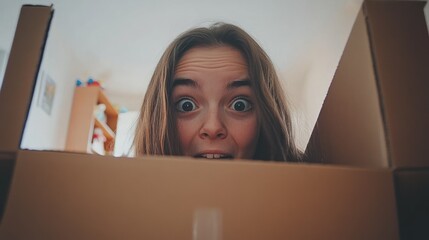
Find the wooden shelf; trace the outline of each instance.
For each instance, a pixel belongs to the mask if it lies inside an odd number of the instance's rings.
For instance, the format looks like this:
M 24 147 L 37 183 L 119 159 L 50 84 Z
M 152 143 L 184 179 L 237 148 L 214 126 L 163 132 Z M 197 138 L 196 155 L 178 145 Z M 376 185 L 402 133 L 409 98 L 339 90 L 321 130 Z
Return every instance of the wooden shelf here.
M 94 126 L 99 128 L 102 129 L 103 133 L 107 140 L 111 140 L 115 138 L 115 134 L 109 126 L 105 123 L 101 121 L 96 118 L 95 117 L 95 121 Z
M 70 120 L 66 145 L 66 150 L 70 151 L 79 152 L 93 153 L 92 148 L 92 143 L 94 131 L 94 128 L 101 128 L 106 139 L 104 145 L 106 154 L 110 154 L 112 152 L 115 141 L 115 135 L 118 117 L 118 112 L 105 95 L 101 88 L 94 86 L 90 87 L 77 87 L 75 90 Z M 106 116 L 106 122 L 100 121 L 94 116 L 94 109 L 99 104 L 103 104 L 107 107 L 104 112 Z

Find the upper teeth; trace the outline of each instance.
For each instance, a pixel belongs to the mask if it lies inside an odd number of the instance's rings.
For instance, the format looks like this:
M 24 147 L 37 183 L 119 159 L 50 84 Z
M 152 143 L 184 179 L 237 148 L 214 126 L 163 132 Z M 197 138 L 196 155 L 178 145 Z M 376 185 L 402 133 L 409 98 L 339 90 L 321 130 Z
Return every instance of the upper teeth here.
M 221 158 L 226 156 L 227 155 L 219 154 L 202 154 L 201 157 L 212 159 L 215 158 Z

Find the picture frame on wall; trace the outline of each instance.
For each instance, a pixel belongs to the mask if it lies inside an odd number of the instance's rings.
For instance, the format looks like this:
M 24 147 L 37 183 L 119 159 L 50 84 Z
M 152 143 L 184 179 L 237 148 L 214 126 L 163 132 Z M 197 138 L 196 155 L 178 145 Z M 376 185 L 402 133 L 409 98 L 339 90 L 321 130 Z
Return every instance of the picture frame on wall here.
M 56 84 L 55 82 L 50 75 L 43 71 L 42 70 L 41 76 L 41 80 L 42 80 L 40 89 L 38 102 L 38 106 L 42 108 L 44 112 L 45 112 L 49 115 L 51 115 L 52 110 L 53 106 L 56 89 Z

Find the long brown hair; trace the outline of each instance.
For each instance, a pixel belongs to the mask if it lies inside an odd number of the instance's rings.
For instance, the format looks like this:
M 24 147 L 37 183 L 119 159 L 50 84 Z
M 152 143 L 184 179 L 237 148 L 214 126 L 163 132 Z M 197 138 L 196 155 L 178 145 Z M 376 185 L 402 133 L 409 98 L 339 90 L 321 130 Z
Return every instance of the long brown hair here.
M 174 107 L 170 105 L 170 98 L 172 91 L 172 83 L 176 65 L 185 52 L 192 48 L 199 46 L 205 46 L 228 45 L 239 50 L 247 61 L 250 81 L 257 100 L 257 108 L 260 127 L 260 134 L 254 159 L 280 161 L 301 161 L 301 152 L 296 148 L 293 136 L 290 116 L 287 107 L 283 91 L 273 65 L 271 61 L 265 52 L 250 35 L 240 28 L 234 25 L 222 23 L 216 23 L 207 28 L 203 27 L 190 30 L 177 37 L 167 48 L 156 67 L 144 98 L 134 140 L 135 151 L 137 156 L 148 154 L 153 155 L 181 155 L 179 141 L 177 137 L 177 132 Z

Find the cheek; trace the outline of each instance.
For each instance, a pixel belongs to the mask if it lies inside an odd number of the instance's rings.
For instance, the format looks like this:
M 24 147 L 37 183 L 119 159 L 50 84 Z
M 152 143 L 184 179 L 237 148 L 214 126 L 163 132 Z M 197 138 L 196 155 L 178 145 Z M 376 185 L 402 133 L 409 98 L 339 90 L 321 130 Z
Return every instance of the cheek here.
M 255 151 L 255 148 L 258 140 L 259 134 L 259 126 L 256 117 L 249 119 L 245 121 L 238 121 L 231 124 L 230 129 L 230 133 L 234 138 L 240 149 L 242 151 L 243 157 L 252 158 Z
M 179 138 L 181 148 L 184 154 L 186 155 L 187 152 L 193 136 L 194 136 L 195 127 L 196 126 L 192 127 L 193 124 L 189 121 L 179 120 L 177 120 L 177 126 L 178 140 Z

